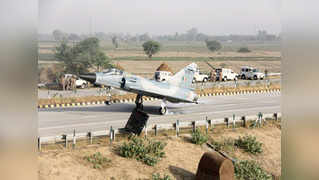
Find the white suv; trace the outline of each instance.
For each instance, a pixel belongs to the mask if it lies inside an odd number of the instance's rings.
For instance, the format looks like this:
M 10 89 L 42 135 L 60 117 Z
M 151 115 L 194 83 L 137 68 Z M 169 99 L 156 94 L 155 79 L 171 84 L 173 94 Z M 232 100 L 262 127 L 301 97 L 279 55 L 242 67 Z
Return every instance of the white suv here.
M 198 70 L 196 71 L 195 71 L 193 79 L 192 83 L 193 81 L 193 83 L 198 82 L 204 82 L 208 81 L 208 75 L 202 73 Z
M 230 80 L 237 80 L 238 74 L 233 71 L 232 69 L 223 68 L 219 68 L 217 69 L 216 70 L 216 80 L 219 80 L 220 79 L 219 75 L 220 77 L 220 73 L 222 75 L 221 80 L 225 81 Z
M 253 79 L 255 80 L 260 79 L 264 79 L 265 75 L 265 74 L 261 72 L 260 73 L 258 69 L 246 66 L 241 68 L 241 72 L 239 76 L 240 76 L 241 79 Z

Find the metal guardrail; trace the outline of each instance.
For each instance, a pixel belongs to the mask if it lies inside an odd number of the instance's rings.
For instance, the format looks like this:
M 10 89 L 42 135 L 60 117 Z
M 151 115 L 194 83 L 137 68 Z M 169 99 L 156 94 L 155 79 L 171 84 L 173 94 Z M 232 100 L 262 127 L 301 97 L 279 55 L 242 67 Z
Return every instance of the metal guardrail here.
M 155 136 L 159 130 L 166 130 L 175 129 L 178 136 L 180 128 L 193 128 L 194 131 L 197 126 L 206 126 L 206 130 L 213 125 L 225 124 L 228 128 L 231 124 L 233 126 L 237 123 L 241 121 L 244 126 L 248 121 L 256 121 L 260 118 L 260 114 L 257 115 L 239 116 L 238 117 L 233 115 L 230 117 L 220 118 L 214 119 L 210 119 L 206 116 L 206 120 L 189 121 L 181 122 L 177 119 L 175 123 L 155 124 L 147 125 L 143 130 L 146 136 L 149 129 L 154 130 Z M 92 145 L 92 140 L 94 137 L 105 136 L 109 136 L 111 141 L 115 140 L 115 135 L 122 133 L 117 129 L 113 129 L 111 125 L 112 128 L 101 131 L 93 131 L 81 133 L 76 133 L 76 131 L 74 128 L 74 132 L 70 134 L 63 134 L 56 136 L 38 137 L 38 149 L 41 150 L 41 145 L 46 143 L 50 143 L 65 142 L 65 146 L 67 147 L 68 142 L 72 140 L 72 145 L 76 146 L 75 145 L 77 139 L 89 139 Z M 269 114 L 262 114 L 262 119 L 267 120 L 267 118 L 275 119 L 276 120 L 281 117 L 281 113 L 271 113 Z

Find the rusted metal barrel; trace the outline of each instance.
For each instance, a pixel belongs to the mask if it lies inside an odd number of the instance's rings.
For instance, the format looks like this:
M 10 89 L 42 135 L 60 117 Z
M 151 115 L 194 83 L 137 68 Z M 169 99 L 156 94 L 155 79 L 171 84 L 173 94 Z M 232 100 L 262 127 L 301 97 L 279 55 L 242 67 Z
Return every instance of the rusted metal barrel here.
M 234 180 L 234 167 L 232 161 L 220 155 L 219 153 L 215 152 L 206 152 L 202 157 L 199 163 L 196 175 L 196 180 Z

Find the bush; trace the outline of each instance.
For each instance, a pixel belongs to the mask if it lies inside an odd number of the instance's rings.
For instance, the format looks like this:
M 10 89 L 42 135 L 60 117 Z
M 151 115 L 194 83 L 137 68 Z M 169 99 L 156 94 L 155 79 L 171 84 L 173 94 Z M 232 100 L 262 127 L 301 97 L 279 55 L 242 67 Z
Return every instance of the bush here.
M 137 136 L 133 136 L 129 138 L 129 142 L 128 143 L 124 142 L 119 148 L 119 152 L 121 156 L 129 158 L 133 158 L 144 163 L 148 165 L 153 166 L 158 163 L 159 160 L 165 156 L 165 152 L 163 151 L 166 145 L 166 144 L 159 141 L 152 141 L 148 139 L 144 139 L 136 137 Z
M 263 169 L 254 161 L 240 161 L 235 163 L 235 173 L 236 179 L 241 180 L 271 180 L 271 175 L 269 174 Z
M 100 152 L 96 152 L 98 153 L 95 153 L 89 156 L 85 156 L 84 159 L 93 164 L 93 168 L 96 169 L 101 169 L 102 167 L 106 167 L 111 160 L 110 160 L 102 155 Z
M 205 42 L 208 49 L 213 52 L 216 51 L 220 50 L 222 47 L 221 43 L 215 40 L 206 40 Z
M 226 138 L 228 139 L 224 139 L 222 142 L 212 141 L 212 145 L 214 146 L 217 151 L 223 150 L 224 151 L 233 151 L 234 149 L 234 140 L 231 138 Z
M 148 41 L 144 43 L 143 43 L 142 47 L 143 45 L 143 49 L 146 55 L 148 55 L 149 58 L 152 58 L 153 55 L 160 51 L 161 46 L 159 42 L 155 41 L 150 41 L 152 40 Z
M 170 176 L 165 174 L 162 179 L 162 177 L 161 177 L 159 173 L 154 174 L 152 176 L 152 180 L 171 180 Z
M 192 137 L 191 141 L 195 144 L 197 144 L 202 145 L 202 144 L 207 142 L 208 138 L 208 137 L 201 132 L 200 129 L 196 128 L 195 132 L 193 132 L 191 136 L 192 136 Z
M 243 149 L 247 152 L 254 154 L 257 154 L 262 153 L 262 143 L 257 141 L 256 138 L 256 137 L 248 135 L 247 135 L 243 137 L 239 137 L 239 138 L 235 140 L 235 146 L 236 146 Z
M 241 53 L 246 53 L 251 52 L 247 47 L 242 47 L 237 51 Z

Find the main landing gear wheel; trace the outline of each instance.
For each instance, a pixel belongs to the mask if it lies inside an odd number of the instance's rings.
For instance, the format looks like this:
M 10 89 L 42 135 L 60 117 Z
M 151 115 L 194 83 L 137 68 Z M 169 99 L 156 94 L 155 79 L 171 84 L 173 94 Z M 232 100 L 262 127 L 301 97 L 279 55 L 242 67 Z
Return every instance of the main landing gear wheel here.
M 135 102 L 136 106 L 136 109 L 139 110 L 143 110 L 143 100 L 142 95 L 137 95 Z
M 159 111 L 161 115 L 165 115 L 167 112 L 167 107 L 161 107 L 159 110 Z

